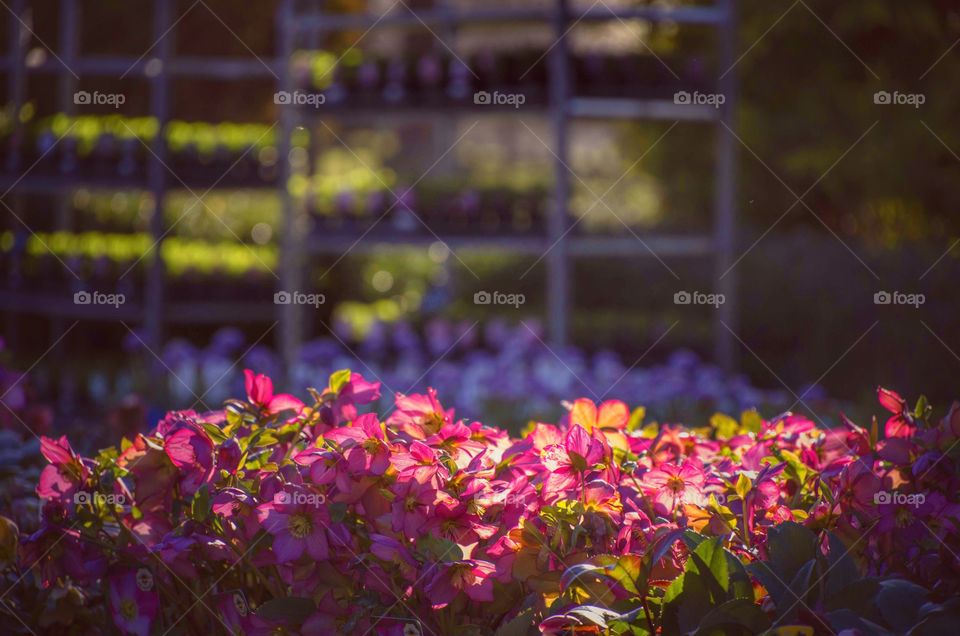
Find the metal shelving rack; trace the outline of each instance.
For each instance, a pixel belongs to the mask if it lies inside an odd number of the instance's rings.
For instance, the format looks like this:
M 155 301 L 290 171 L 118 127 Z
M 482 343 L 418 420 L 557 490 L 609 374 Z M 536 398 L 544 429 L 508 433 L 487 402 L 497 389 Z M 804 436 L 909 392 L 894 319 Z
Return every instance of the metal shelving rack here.
M 660 6 L 571 8 L 569 0 L 555 0 L 550 8 L 495 8 L 460 10 L 447 6 L 418 10 L 416 14 L 401 9 L 385 16 L 366 14 L 331 14 L 318 10 L 297 12 L 294 0 L 284 0 L 279 33 L 289 56 L 301 40 L 345 29 L 366 30 L 387 27 L 439 27 L 450 29 L 460 25 L 534 22 L 550 24 L 557 41 L 549 53 L 549 103 L 541 112 L 551 119 L 555 153 L 553 199 L 546 236 L 535 238 L 462 237 L 443 241 L 454 249 L 465 247 L 492 247 L 539 256 L 553 245 L 547 256 L 548 321 L 551 341 L 562 346 L 568 334 L 567 316 L 571 298 L 569 265 L 573 257 L 603 255 L 713 258 L 718 274 L 732 263 L 735 231 L 735 172 L 736 148 L 732 134 L 736 81 L 732 69 L 723 75 L 716 89 L 727 98 L 721 108 L 674 104 L 674 100 L 578 97 L 572 94 L 570 79 L 572 65 L 565 35 L 574 24 L 638 18 L 692 25 L 708 25 L 717 29 L 720 66 L 731 69 L 735 63 L 735 0 L 716 0 L 712 6 Z M 715 124 L 718 142 L 715 151 L 714 231 L 707 235 L 646 235 L 642 243 L 631 236 L 566 236 L 570 220 L 569 130 L 574 119 L 611 119 L 709 122 Z M 291 273 L 302 274 L 304 257 L 314 254 L 343 253 L 342 239 L 312 239 L 305 249 L 296 222 L 296 203 L 287 196 L 288 231 L 283 250 Z M 727 300 L 718 310 L 715 325 L 715 357 L 726 368 L 735 366 L 735 349 L 731 332 L 722 325 L 733 325 L 736 315 L 735 281 L 732 273 L 718 280 L 718 290 Z M 283 135 L 289 137 L 295 127 L 320 117 L 357 119 L 371 115 L 357 109 L 325 107 L 322 113 L 310 113 L 292 106 L 282 106 Z M 354 247 L 355 251 L 433 243 L 434 237 L 396 237 L 367 237 Z M 302 322 L 295 307 L 284 318 L 284 354 L 291 363 L 300 341 Z M 391 117 L 418 118 L 450 113 L 452 109 L 391 108 Z M 290 57 L 282 69 L 282 90 L 292 90 Z M 461 115 L 492 111 L 467 105 L 451 113 Z
M 60 0 L 58 58 L 26 66 L 26 25 L 14 16 L 25 16 L 26 0 L 10 2 L 9 49 L 0 62 L 0 73 L 6 75 L 9 100 L 16 114 L 26 102 L 28 75 L 56 76 L 60 112 L 75 114 L 73 95 L 77 84 L 74 75 L 116 77 L 126 73 L 149 80 L 150 112 L 163 127 L 170 118 L 172 78 L 187 77 L 230 81 L 279 76 L 278 90 L 294 90 L 290 61 L 300 41 L 333 31 L 386 26 L 423 28 L 423 24 L 451 29 L 459 25 L 533 22 L 550 24 L 558 42 L 549 53 L 549 104 L 540 112 L 551 119 L 555 152 L 553 205 L 544 237 L 461 237 L 444 241 L 452 248 L 487 247 L 538 255 L 556 242 L 547 257 L 550 340 L 559 345 L 567 339 L 571 259 L 579 256 L 617 255 L 629 258 L 647 256 L 651 250 L 661 257 L 712 257 L 721 272 L 732 262 L 735 221 L 735 142 L 724 126 L 732 128 L 736 100 L 734 72 L 725 74 L 717 89 L 727 97 L 721 109 L 674 104 L 671 100 L 574 97 L 570 85 L 571 58 L 564 35 L 574 23 L 636 18 L 717 27 L 723 67 L 734 66 L 735 0 L 718 0 L 711 6 L 605 8 L 572 9 L 568 0 L 555 0 L 551 7 L 457 10 L 447 7 L 399 12 L 386 16 L 300 11 L 295 0 L 280 0 L 277 17 L 277 57 L 273 60 L 172 56 L 175 31 L 173 0 L 153 0 L 152 36 L 156 46 L 142 59 L 118 56 L 79 56 L 80 0 Z M 645 246 L 630 236 L 594 237 L 564 235 L 570 223 L 569 131 L 573 120 L 589 118 L 713 122 L 718 130 L 715 166 L 714 232 L 708 236 L 644 235 Z M 281 353 L 290 369 L 302 339 L 304 320 L 296 304 L 265 308 L 263 303 L 178 303 L 166 297 L 164 265 L 158 248 L 151 259 L 142 306 L 127 306 L 123 318 L 143 322 L 150 346 L 161 345 L 165 324 L 279 319 Z M 281 134 L 278 146 L 281 170 L 277 186 L 284 205 L 280 243 L 280 287 L 299 290 L 308 259 L 318 254 L 341 254 L 346 244 L 342 238 L 305 241 L 305 217 L 285 186 L 292 173 L 288 159 L 294 130 L 306 115 L 301 110 L 284 105 L 279 112 Z M 3 191 L 11 188 L 12 207 L 22 219 L 21 192 L 68 192 L 78 187 L 143 189 L 152 192 L 155 204 L 149 230 L 159 245 L 166 233 L 162 212 L 167 190 L 174 186 L 164 164 L 168 152 L 163 134 L 153 140 L 146 179 L 135 183 L 118 179 L 55 179 L 21 175 L 28 167 L 8 161 L 0 178 Z M 96 307 L 76 306 L 64 299 L 17 291 L 0 298 L 5 311 L 50 315 L 61 332 L 66 317 L 97 318 Z M 733 275 L 728 275 L 717 283 L 728 301 L 717 310 L 716 358 L 727 367 L 734 363 L 734 345 L 722 322 L 733 325 L 736 312 Z M 356 246 L 358 251 L 428 244 L 433 237 L 395 237 L 388 239 L 367 237 Z M 422 118 L 440 112 L 410 108 L 403 116 Z M 355 117 L 363 113 L 332 110 L 330 117 Z M 14 117 L 14 136 L 22 133 L 18 119 Z M 466 106 L 459 114 L 476 110 Z
M 170 324 L 196 324 L 226 322 L 269 322 L 277 312 L 271 307 L 265 310 L 263 303 L 237 302 L 179 302 L 165 295 L 165 267 L 159 250 L 167 231 L 162 212 L 168 191 L 181 185 L 177 177 L 192 188 L 206 190 L 213 182 L 192 179 L 192 175 L 170 176 L 167 166 L 168 150 L 163 131 L 170 119 L 172 79 L 192 78 L 225 81 L 273 78 L 273 71 L 259 59 L 246 58 L 173 56 L 176 27 L 173 0 L 153 0 L 150 19 L 152 48 L 139 58 L 130 56 L 81 56 L 79 37 L 82 14 L 81 0 L 59 0 L 58 44 L 53 55 L 35 64 L 26 65 L 29 2 L 14 0 L 9 6 L 8 50 L 0 60 L 0 73 L 6 75 L 9 102 L 13 113 L 19 113 L 27 100 L 27 80 L 34 75 L 56 78 L 58 111 L 73 116 L 78 112 L 72 96 L 77 89 L 77 76 L 114 78 L 125 76 L 147 80 L 149 87 L 149 115 L 158 119 L 159 131 L 150 144 L 144 178 L 33 175 L 14 152 L 0 174 L 0 191 L 9 191 L 15 213 L 29 223 L 22 210 L 22 194 L 44 193 L 58 196 L 58 217 L 62 222 L 67 215 L 66 195 L 80 187 L 96 190 L 133 189 L 151 192 L 155 208 L 150 220 L 150 233 L 156 245 L 153 255 L 144 260 L 148 262 L 142 302 L 126 304 L 117 309 L 94 305 L 74 305 L 68 297 L 20 289 L 0 293 L 0 304 L 6 312 L 49 315 L 55 335 L 62 333 L 68 319 L 116 319 L 143 324 L 146 342 L 157 351 L 162 343 L 164 328 Z M 20 119 L 14 117 L 12 135 L 24 141 Z

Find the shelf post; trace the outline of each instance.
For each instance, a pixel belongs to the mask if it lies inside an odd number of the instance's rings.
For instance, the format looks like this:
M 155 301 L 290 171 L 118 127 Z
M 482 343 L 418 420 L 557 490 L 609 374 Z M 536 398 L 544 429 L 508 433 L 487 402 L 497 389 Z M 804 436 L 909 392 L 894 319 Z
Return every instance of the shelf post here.
M 550 83 L 550 117 L 555 141 L 554 180 L 554 195 L 548 221 L 548 244 L 555 246 L 547 255 L 547 299 L 549 338 L 553 346 L 562 347 L 567 343 L 570 299 L 570 268 L 567 242 L 565 238 L 566 225 L 569 221 L 568 209 L 570 197 L 569 148 L 569 132 L 570 66 L 566 34 L 569 11 L 568 0 L 556 0 L 552 24 L 557 43 L 551 51 L 549 61 Z
M 165 308 L 164 303 L 165 268 L 162 251 L 165 223 L 164 214 L 167 179 L 167 146 L 165 137 L 169 114 L 169 64 L 173 33 L 168 31 L 172 20 L 172 0 L 155 0 L 153 10 L 153 37 L 156 42 L 157 53 L 155 57 L 160 66 L 149 79 L 150 87 L 150 112 L 157 122 L 157 132 L 152 142 L 147 164 L 147 183 L 153 199 L 154 207 L 150 221 L 150 229 L 154 247 L 149 259 L 146 280 L 144 304 L 144 324 L 147 344 L 157 356 L 162 346 Z M 161 394 L 164 383 L 158 380 L 164 376 L 160 363 L 151 355 L 151 377 L 157 380 L 154 384 L 154 390 Z
M 301 278 L 302 256 L 302 245 L 298 235 L 303 230 L 298 222 L 297 206 L 289 189 L 289 181 L 292 174 L 290 155 L 297 114 L 295 108 L 288 104 L 278 105 L 281 129 L 278 142 L 279 194 L 282 204 L 282 230 L 279 249 L 280 276 L 279 287 L 289 293 L 299 291 L 298 284 Z M 302 313 L 298 305 L 291 303 L 276 305 L 280 332 L 278 340 L 283 364 L 283 379 L 286 384 L 290 381 L 302 338 Z M 294 88 L 290 64 L 295 49 L 294 34 L 294 11 L 293 0 L 282 0 L 279 10 L 278 39 L 278 58 L 281 62 L 278 90 L 291 92 Z
M 715 356 L 718 363 L 727 371 L 734 371 L 737 367 L 737 349 L 731 330 L 737 331 L 737 278 L 733 270 L 726 272 L 733 262 L 736 243 L 736 183 L 737 141 L 724 124 L 734 131 L 737 99 L 736 72 L 733 68 L 736 57 L 736 13 L 735 0 L 718 0 L 724 16 L 718 35 L 720 48 L 719 55 L 721 68 L 730 69 L 719 81 L 718 91 L 726 97 L 721 109 L 720 118 L 721 125 L 717 126 L 715 170 L 715 231 L 717 279 L 718 293 L 724 294 L 725 302 L 718 308 L 715 326 Z

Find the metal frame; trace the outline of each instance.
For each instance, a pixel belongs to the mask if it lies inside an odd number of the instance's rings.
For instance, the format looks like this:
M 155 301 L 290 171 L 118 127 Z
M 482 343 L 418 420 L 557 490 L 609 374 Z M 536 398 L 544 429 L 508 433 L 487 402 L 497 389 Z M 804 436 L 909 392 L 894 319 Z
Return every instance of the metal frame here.
M 718 276 L 731 264 L 735 245 L 736 143 L 729 130 L 735 129 L 736 79 L 731 69 L 723 76 L 717 89 L 727 97 L 723 107 L 678 105 L 671 100 L 573 97 L 570 88 L 571 61 L 565 35 L 572 24 L 633 18 L 713 26 L 718 30 L 720 67 L 733 69 L 735 62 L 735 0 L 716 0 L 713 6 L 601 8 L 572 9 L 569 0 L 554 0 L 552 8 L 498 8 L 461 11 L 438 2 L 440 6 L 416 12 L 399 11 L 387 16 L 364 14 L 337 15 L 316 11 L 284 14 L 290 21 L 284 31 L 293 38 L 340 30 L 432 25 L 450 28 L 469 23 L 549 22 L 557 40 L 549 55 L 549 104 L 544 113 L 550 118 L 555 145 L 554 190 L 546 237 L 506 239 L 479 236 L 445 241 L 455 247 L 494 247 L 538 255 L 553 246 L 546 257 L 549 338 L 556 346 L 566 344 L 569 328 L 567 317 L 571 301 L 570 266 L 572 257 L 598 255 L 645 257 L 652 251 L 659 256 L 712 257 Z M 593 237 L 567 236 L 571 187 L 568 156 L 570 123 L 577 118 L 688 121 L 712 122 L 718 132 L 715 154 L 714 232 L 704 235 L 657 235 L 644 237 L 645 247 L 632 237 Z M 717 312 L 714 334 L 716 360 L 728 370 L 736 367 L 736 349 L 732 334 L 725 324 L 733 328 L 737 310 L 735 276 L 730 272 L 716 283 L 726 301 Z M 381 250 L 386 247 L 422 244 L 433 239 L 400 237 L 385 239 L 367 237 L 354 250 Z M 448 109 L 404 108 L 391 110 L 391 115 L 416 119 L 452 112 Z M 339 253 L 343 242 L 335 240 L 310 240 L 309 253 Z M 364 113 L 362 109 L 329 107 L 324 114 L 348 118 L 376 117 L 376 113 Z M 284 108 L 305 119 L 318 116 L 290 106 Z M 283 327 L 288 333 L 299 333 L 299 324 Z M 458 112 L 481 112 L 468 105 Z M 289 78 L 289 68 L 284 68 L 284 78 Z M 283 0 L 292 7 L 293 0 Z M 290 345 L 291 355 L 297 347 Z
M 735 56 L 735 0 L 718 0 L 711 6 L 572 9 L 568 0 L 555 0 L 552 8 L 503 8 L 460 11 L 442 6 L 413 14 L 404 11 L 385 17 L 364 14 L 332 15 L 316 10 L 298 13 L 295 0 L 281 0 L 277 21 L 277 59 L 267 61 L 248 59 L 173 57 L 172 0 L 153 0 L 153 38 L 158 42 L 150 59 L 119 57 L 80 57 L 77 34 L 81 17 L 79 0 L 61 0 L 59 55 L 67 66 L 53 58 L 30 68 L 25 67 L 24 26 L 11 18 L 9 51 L 0 61 L 0 72 L 6 72 L 11 103 L 18 113 L 25 102 L 28 74 L 57 75 L 59 106 L 67 113 L 75 112 L 72 96 L 77 84 L 72 71 L 85 75 L 115 76 L 128 70 L 142 75 L 151 59 L 160 59 L 160 72 L 150 76 L 150 110 L 163 127 L 170 118 L 171 77 L 191 77 L 230 80 L 270 77 L 271 69 L 279 75 L 278 89 L 293 90 L 290 60 L 301 37 L 315 42 L 322 33 L 352 28 L 436 25 L 449 29 L 468 23 L 549 22 L 558 42 L 549 53 L 549 105 L 543 113 L 550 118 L 556 153 L 553 200 L 545 237 L 521 238 L 463 237 L 447 241 L 454 247 L 495 247 L 538 255 L 555 243 L 547 258 L 549 333 L 554 344 L 565 344 L 568 332 L 567 315 L 571 302 L 570 259 L 586 255 L 647 256 L 650 252 L 632 237 L 566 237 L 569 220 L 570 175 L 567 169 L 571 121 L 580 118 L 706 121 L 716 123 L 714 226 L 712 235 L 681 236 L 657 235 L 643 237 L 648 246 L 659 255 L 713 257 L 718 272 L 730 266 L 735 245 L 736 143 L 721 124 L 734 129 L 736 81 L 733 71 L 722 77 L 719 89 L 728 99 L 720 109 L 674 105 L 673 101 L 572 97 L 570 87 L 571 59 L 564 35 L 574 22 L 639 18 L 716 26 L 719 34 L 721 66 L 733 67 Z M 169 181 L 164 164 L 167 150 L 163 134 L 153 140 L 146 182 L 139 185 L 153 193 L 155 205 L 149 228 L 158 245 L 150 261 L 143 307 L 127 307 L 130 316 L 143 318 L 149 345 L 156 347 L 162 343 L 164 325 L 171 322 L 206 322 L 218 318 L 266 320 L 271 312 L 237 303 L 224 313 L 213 303 L 170 303 L 164 293 L 164 266 L 159 248 L 164 235 L 163 208 Z M 303 241 L 304 215 L 285 187 L 290 173 L 289 155 L 293 131 L 306 115 L 292 106 L 281 106 L 280 115 L 281 137 L 278 146 L 282 168 L 278 185 L 284 209 L 280 242 L 280 276 L 283 289 L 299 289 L 307 259 L 314 254 L 340 253 L 342 240 Z M 734 366 L 736 349 L 728 328 L 736 319 L 736 282 L 729 274 L 717 283 L 727 302 L 718 309 L 715 335 L 716 359 L 727 368 Z M 290 370 L 304 334 L 303 314 L 295 305 L 278 305 L 275 315 L 280 322 L 280 351 Z M 12 311 L 38 311 L 55 317 L 72 314 L 81 317 L 92 315 L 90 308 L 69 307 L 58 299 L 38 297 L 16 291 L 2 299 Z M 15 210 L 20 206 L 20 192 L 53 191 L 64 193 L 75 187 L 132 187 L 137 183 L 77 179 L 26 179 L 11 193 Z M 356 247 L 364 250 L 423 244 L 424 237 L 369 238 Z M 24 167 L 9 161 L 0 183 L 13 184 Z M 451 111 L 417 108 L 397 113 L 414 119 Z M 10 10 L 18 16 L 25 12 L 26 0 L 13 0 Z M 364 117 L 362 110 L 334 110 L 335 116 Z M 22 134 L 17 119 L 13 135 Z M 58 217 L 65 220 L 65 203 Z

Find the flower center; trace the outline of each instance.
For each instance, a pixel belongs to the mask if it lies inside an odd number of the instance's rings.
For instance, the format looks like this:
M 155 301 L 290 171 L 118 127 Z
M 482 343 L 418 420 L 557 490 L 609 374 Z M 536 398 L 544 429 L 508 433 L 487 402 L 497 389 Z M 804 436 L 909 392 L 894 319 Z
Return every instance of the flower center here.
M 288 521 L 288 528 L 291 534 L 298 539 L 302 539 L 311 534 L 313 528 L 313 524 L 310 518 L 304 514 L 293 514 Z
M 679 494 L 685 490 L 685 484 L 684 480 L 678 477 L 672 477 L 668 479 L 666 486 L 669 490 L 675 494 Z
M 437 412 L 432 412 L 424 417 L 424 420 L 422 425 L 425 431 L 430 434 L 435 434 L 441 429 L 445 422 L 444 414 Z
M 451 575 L 451 583 L 455 588 L 462 589 L 467 586 L 471 585 L 474 581 L 475 577 L 468 567 L 457 567 Z
M 123 618 L 129 621 L 135 619 L 138 614 L 138 609 L 136 603 L 131 599 L 124 599 L 120 605 L 119 611 Z

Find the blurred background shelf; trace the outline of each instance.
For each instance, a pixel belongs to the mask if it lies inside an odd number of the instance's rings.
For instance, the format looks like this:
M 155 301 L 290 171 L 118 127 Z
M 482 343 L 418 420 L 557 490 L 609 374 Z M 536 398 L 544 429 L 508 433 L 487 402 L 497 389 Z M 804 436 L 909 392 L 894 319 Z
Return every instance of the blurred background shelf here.
M 732 127 L 737 84 L 733 71 L 713 81 L 698 55 L 685 56 L 682 47 L 659 56 L 633 50 L 573 51 L 573 27 L 597 28 L 634 19 L 669 26 L 690 25 L 711 33 L 704 41 L 722 69 L 733 66 L 734 0 L 718 0 L 712 5 L 586 7 L 559 0 L 536 6 L 458 10 L 443 4 L 392 11 L 389 15 L 337 14 L 316 10 L 322 3 L 278 0 L 273 53 L 249 57 L 185 54 L 176 43 L 180 21 L 174 0 L 153 0 L 145 20 L 153 46 L 141 57 L 86 53 L 80 41 L 84 5 L 78 0 L 60 0 L 55 55 L 30 45 L 29 2 L 13 0 L 7 55 L 0 62 L 12 115 L 0 123 L 3 151 L 0 190 L 20 220 L 0 229 L 0 256 L 10 265 L 1 298 L 10 311 L 49 315 L 54 332 L 68 316 L 135 321 L 150 346 L 159 348 L 171 326 L 280 321 L 279 350 L 289 370 L 309 329 L 306 309 L 296 305 L 273 305 L 264 289 L 306 290 L 317 263 L 353 252 L 370 256 L 400 248 L 497 251 L 532 259 L 542 269 L 549 342 L 560 347 L 568 342 L 574 259 L 606 257 L 648 262 L 651 258 L 696 258 L 720 269 L 730 262 L 734 235 L 734 143 L 722 126 Z M 572 202 L 582 180 L 570 174 L 572 127 L 622 121 L 709 123 L 719 134 L 712 161 L 715 191 L 707 229 L 694 234 L 675 234 L 676 225 L 656 226 L 640 213 L 627 228 L 604 226 L 605 234 L 581 227 Z M 379 163 L 340 137 L 363 125 L 376 129 L 396 128 L 409 141 L 432 125 L 452 142 L 458 121 L 470 117 L 496 127 L 503 121 L 537 127 L 548 165 L 532 177 L 471 183 L 440 165 L 436 183 L 413 181 L 401 172 L 405 160 Z M 110 313 L 29 288 L 37 278 L 57 268 L 60 257 L 93 278 L 136 264 L 136 299 Z M 204 100 L 197 81 L 248 82 L 261 95 L 273 89 L 272 124 L 176 120 L 187 100 L 201 112 Z M 509 25 L 549 35 L 549 46 L 532 38 L 492 50 L 455 51 L 441 42 L 458 32 Z M 715 360 L 733 366 L 731 334 L 719 324 L 736 324 L 735 276 L 726 276 L 718 289 L 728 300 L 715 314 Z M 342 35 L 371 29 L 425 34 L 385 48 L 324 50 Z M 275 193 L 275 201 L 255 200 L 228 226 L 221 211 L 238 206 L 235 195 L 223 194 L 217 205 L 199 205 L 191 197 L 216 190 Z M 122 90 L 138 103 L 126 109 L 92 108 L 76 96 L 86 92 Z M 407 218 L 366 233 L 365 229 L 395 199 L 430 227 Z M 38 81 L 54 84 L 57 111 L 35 114 L 29 96 Z M 725 95 L 721 106 L 677 102 L 680 91 Z M 257 301 L 232 303 L 226 298 L 249 278 Z M 484 104 L 481 94 L 523 95 L 524 104 Z M 186 232 L 180 222 L 192 208 L 204 209 L 202 216 Z M 287 98 L 300 92 L 325 103 L 312 107 Z M 87 249 L 100 244 L 113 246 L 101 256 Z M 437 144 L 434 156 L 446 155 L 447 144 Z M 356 159 L 364 168 L 338 168 Z M 54 243 L 56 260 L 47 252 L 46 240 Z M 203 284 L 214 287 L 201 303 Z M 210 260 L 222 255 L 223 269 Z

